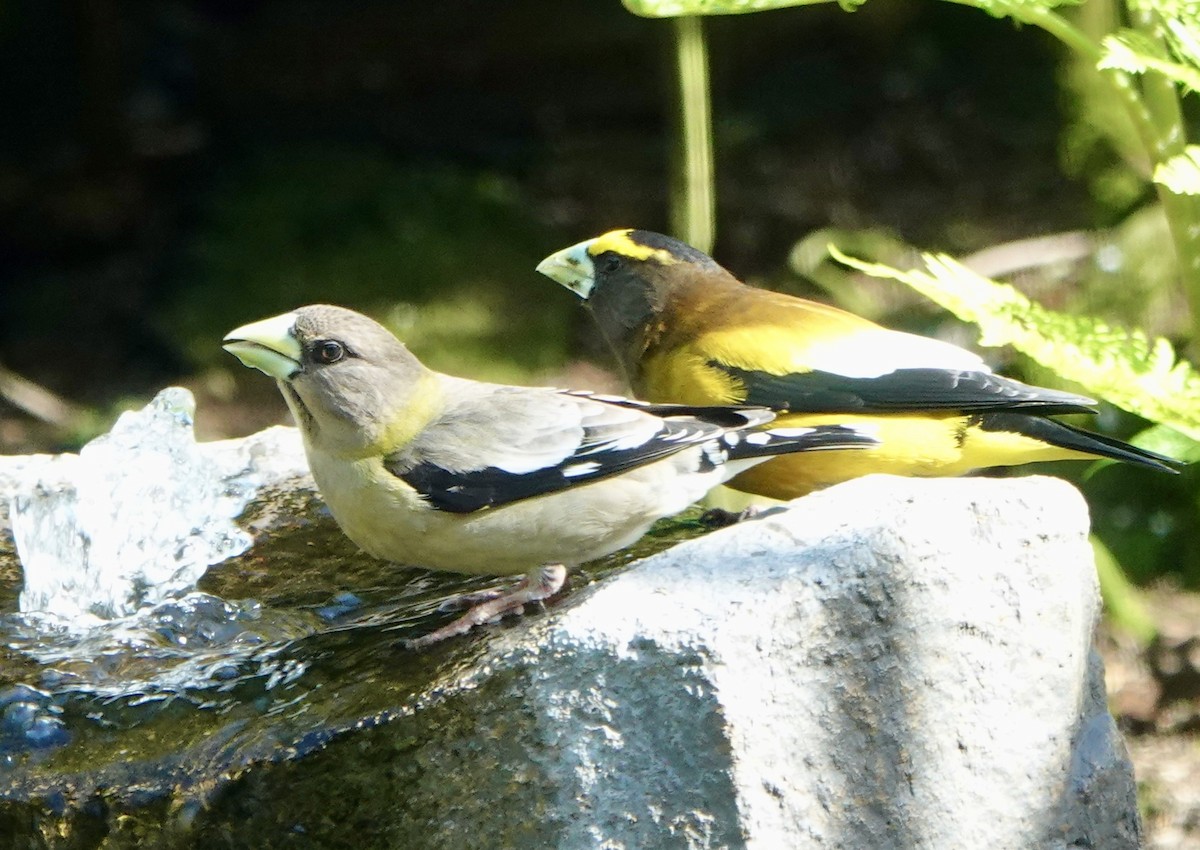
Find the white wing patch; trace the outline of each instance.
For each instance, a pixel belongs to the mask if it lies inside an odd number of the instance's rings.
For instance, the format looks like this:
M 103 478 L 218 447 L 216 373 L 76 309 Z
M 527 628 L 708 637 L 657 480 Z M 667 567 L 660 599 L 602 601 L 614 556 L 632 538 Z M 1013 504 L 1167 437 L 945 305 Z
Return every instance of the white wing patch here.
M 854 378 L 875 378 L 903 369 L 930 368 L 976 372 L 991 372 L 990 367 L 978 355 L 947 342 L 902 332 L 880 330 L 867 335 L 855 335 L 813 344 L 805 353 L 804 369 L 815 369 Z
M 599 470 L 601 466 L 599 462 L 590 461 L 567 464 L 562 467 L 562 474 L 569 478 L 588 475 Z

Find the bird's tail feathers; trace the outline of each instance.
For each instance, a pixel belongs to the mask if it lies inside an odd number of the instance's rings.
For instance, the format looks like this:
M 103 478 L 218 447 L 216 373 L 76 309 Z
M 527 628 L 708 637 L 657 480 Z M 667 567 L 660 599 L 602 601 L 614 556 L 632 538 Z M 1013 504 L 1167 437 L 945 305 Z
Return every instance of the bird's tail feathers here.
M 1130 463 L 1168 472 L 1176 472 L 1184 463 L 1174 458 L 1144 449 L 1108 436 L 1080 429 L 1052 419 L 1017 413 L 994 413 L 980 416 L 980 427 L 985 430 L 1013 432 L 1066 450 Z

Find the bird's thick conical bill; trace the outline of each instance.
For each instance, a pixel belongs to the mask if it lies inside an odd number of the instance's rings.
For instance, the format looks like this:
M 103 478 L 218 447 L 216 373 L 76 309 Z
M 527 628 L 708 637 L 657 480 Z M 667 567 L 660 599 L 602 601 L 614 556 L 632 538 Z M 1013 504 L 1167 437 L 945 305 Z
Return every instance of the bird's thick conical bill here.
M 245 325 L 228 333 L 223 341 L 222 347 L 238 358 L 246 366 L 258 369 L 268 376 L 285 381 L 301 369 L 302 350 L 293 332 L 297 314 L 291 312 Z
M 541 261 L 536 267 L 536 271 L 563 285 L 585 300 L 589 297 L 594 284 L 595 266 L 589 251 L 596 239 L 589 239 L 550 255 Z

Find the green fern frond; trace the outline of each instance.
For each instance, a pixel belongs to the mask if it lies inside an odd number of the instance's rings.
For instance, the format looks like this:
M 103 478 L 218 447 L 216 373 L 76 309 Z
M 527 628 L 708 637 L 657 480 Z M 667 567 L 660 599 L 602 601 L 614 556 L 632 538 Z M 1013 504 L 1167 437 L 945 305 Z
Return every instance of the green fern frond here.
M 1200 440 L 1200 374 L 1188 363 L 1178 360 L 1170 343 L 1163 338 L 1149 339 L 1140 331 L 1114 327 L 1091 317 L 1057 313 L 1033 303 L 1016 289 L 980 276 L 945 254 L 924 254 L 925 270 L 902 271 L 891 267 L 849 258 L 830 245 L 830 252 L 837 260 L 870 276 L 902 281 L 981 330 L 980 345 L 991 347 L 1010 345 L 1117 406 L 1184 433 L 1193 440 Z
M 1108 35 L 1103 39 L 1104 56 L 1099 64 L 1100 68 L 1121 70 L 1131 73 L 1142 73 L 1148 69 L 1150 63 L 1161 64 L 1171 63 L 1172 59 L 1165 46 L 1145 33 L 1137 30 L 1129 29 L 1121 29 L 1116 32 Z
M 1149 19 L 1158 35 L 1162 37 L 1177 60 L 1185 64 L 1200 67 L 1200 5 L 1193 0 L 1127 0 L 1129 11 Z
M 1026 20 L 1031 13 L 1041 13 L 1051 11 L 1059 7 L 1079 5 L 1083 0 L 954 0 L 980 9 L 997 18 L 1004 18 L 1009 17 L 1019 20 Z
M 1177 56 L 1194 66 L 1200 67 L 1200 10 L 1194 2 L 1188 2 L 1186 13 L 1182 10 L 1162 15 L 1167 38 Z

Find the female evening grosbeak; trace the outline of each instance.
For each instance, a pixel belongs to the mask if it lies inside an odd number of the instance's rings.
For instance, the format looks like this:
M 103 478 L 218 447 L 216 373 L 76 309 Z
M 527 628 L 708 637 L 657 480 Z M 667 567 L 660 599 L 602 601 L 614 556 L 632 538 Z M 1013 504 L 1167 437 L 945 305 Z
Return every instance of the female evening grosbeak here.
M 1065 459 L 1106 457 L 1169 471 L 1176 461 L 1102 435 L 1085 432 L 1047 417 L 1056 414 L 1094 412 L 1094 400 L 1073 394 L 1031 386 L 994 374 L 977 355 L 942 341 L 890 330 L 830 306 L 744 285 L 707 255 L 671 237 L 643 230 L 616 230 L 557 252 L 541 262 L 536 269 L 583 298 L 638 397 L 659 403 L 760 405 L 781 412 L 777 424 L 810 427 L 828 423 L 873 427 L 880 444 L 862 451 L 825 453 L 819 457 L 777 459 L 737 476 L 729 485 L 742 491 L 787 500 L 822 487 L 874 472 L 919 476 L 953 476 L 978 468 Z
M 312 474 L 337 523 L 350 539 L 374 557 L 463 574 L 525 575 L 516 588 L 480 604 L 449 625 L 412 643 L 422 645 L 459 633 L 559 591 L 568 567 L 598 558 L 635 542 L 657 519 L 677 513 L 727 479 L 781 453 L 856 449 L 875 444 L 868 432 L 832 423 L 779 430 L 767 426 L 775 415 L 765 408 L 657 405 L 570 391 L 479 383 L 434 372 L 419 362 L 395 336 L 370 318 L 343 308 L 318 304 L 240 327 L 226 335 L 223 346 L 245 364 L 275 378 L 300 430 Z

